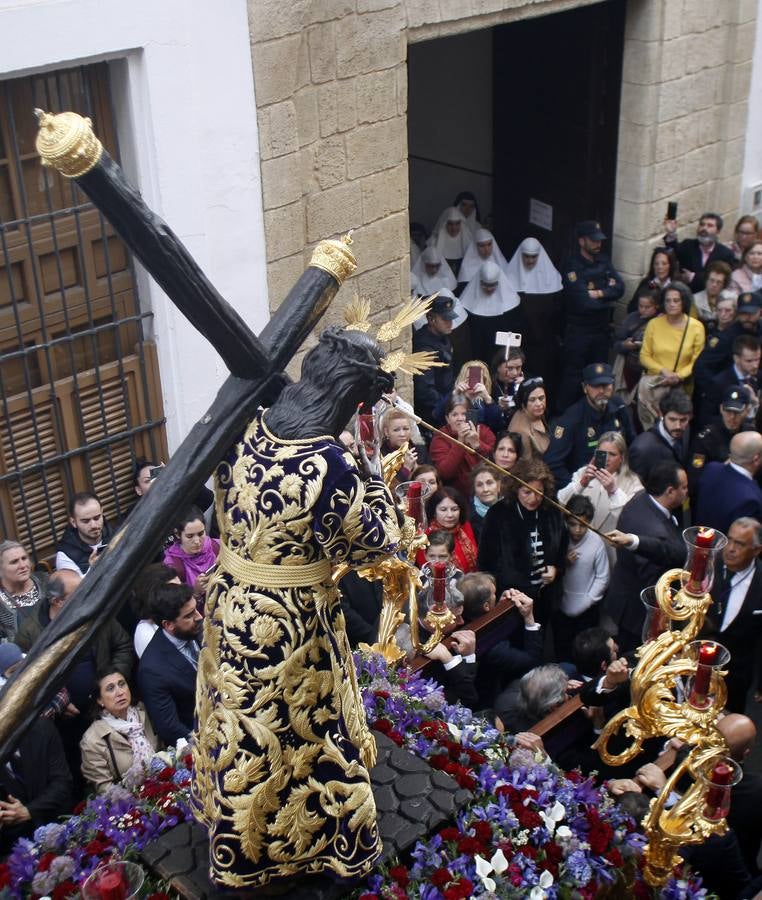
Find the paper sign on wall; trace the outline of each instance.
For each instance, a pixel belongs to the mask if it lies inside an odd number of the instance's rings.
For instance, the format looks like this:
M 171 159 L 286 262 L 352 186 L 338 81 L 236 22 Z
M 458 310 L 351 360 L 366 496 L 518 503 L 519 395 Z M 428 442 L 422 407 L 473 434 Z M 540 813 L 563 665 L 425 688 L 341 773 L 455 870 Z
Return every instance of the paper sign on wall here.
M 548 231 L 552 231 L 553 213 L 553 208 L 552 206 L 534 198 L 530 198 L 529 213 L 529 222 Z

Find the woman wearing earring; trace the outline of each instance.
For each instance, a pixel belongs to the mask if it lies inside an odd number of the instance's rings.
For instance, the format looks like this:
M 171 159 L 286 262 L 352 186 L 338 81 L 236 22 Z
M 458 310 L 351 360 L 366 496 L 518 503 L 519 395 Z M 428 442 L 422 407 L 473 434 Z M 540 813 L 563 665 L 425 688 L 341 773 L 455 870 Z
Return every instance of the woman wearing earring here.
M 142 703 L 133 705 L 130 688 L 124 675 L 116 669 L 103 674 L 98 678 L 93 693 L 96 717 L 81 739 L 82 775 L 97 793 L 102 793 L 109 787 L 119 782 L 126 776 L 134 776 L 136 784 L 143 777 L 158 746 L 158 740 Z

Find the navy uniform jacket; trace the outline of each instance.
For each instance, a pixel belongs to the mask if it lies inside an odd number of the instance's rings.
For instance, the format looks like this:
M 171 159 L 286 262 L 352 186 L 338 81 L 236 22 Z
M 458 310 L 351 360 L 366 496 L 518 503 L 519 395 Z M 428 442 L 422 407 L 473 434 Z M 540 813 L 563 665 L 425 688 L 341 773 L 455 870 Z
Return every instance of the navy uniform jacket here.
M 563 286 L 566 323 L 573 325 L 608 326 L 612 305 L 623 296 L 625 288 L 621 277 L 606 256 L 600 255 L 591 262 L 579 254 L 574 254 L 567 262 L 563 271 Z M 603 290 L 603 297 L 594 299 L 589 296 L 588 290 Z M 616 283 L 609 285 L 611 279 Z
M 725 463 L 729 455 L 730 440 L 735 435 L 727 429 L 721 420 L 709 425 L 700 431 L 691 444 L 687 470 L 691 492 L 692 504 L 695 504 L 695 495 L 700 477 L 703 473 L 704 466 L 711 462 Z M 742 425 L 740 431 L 748 430 L 751 426 Z
M 419 375 L 414 375 L 414 405 L 416 413 L 431 424 L 438 425 L 442 422 L 446 400 L 453 390 L 455 375 L 452 365 L 453 351 L 449 337 L 434 334 L 427 325 L 415 332 L 413 339 L 413 348 L 414 352 L 425 351 L 433 351 L 436 355 L 437 360 L 446 363 L 447 367 L 434 367 Z
M 756 481 L 736 471 L 732 466 L 716 462 L 707 464 L 699 481 L 698 492 L 698 501 L 693 520 L 697 524 L 714 528 L 726 535 L 733 521 L 739 517 L 748 516 L 762 520 L 762 491 Z
M 544 461 L 552 471 L 559 489 L 569 483 L 573 472 L 590 462 L 601 434 L 608 431 L 621 432 L 628 444 L 634 439 L 634 431 L 628 412 L 621 398 L 612 397 L 603 413 L 597 412 L 584 397 L 570 406 L 553 424 L 550 430 L 551 438 L 549 446 L 544 455 Z

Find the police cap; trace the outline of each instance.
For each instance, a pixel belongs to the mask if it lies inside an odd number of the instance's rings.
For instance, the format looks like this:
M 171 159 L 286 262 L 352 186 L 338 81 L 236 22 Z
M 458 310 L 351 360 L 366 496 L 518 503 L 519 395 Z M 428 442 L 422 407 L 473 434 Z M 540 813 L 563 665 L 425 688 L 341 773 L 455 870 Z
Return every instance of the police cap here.
M 739 295 L 737 303 L 737 312 L 753 312 L 762 309 L 762 296 L 758 291 L 752 292 L 744 292 Z
M 726 410 L 740 412 L 746 407 L 747 401 L 740 389 L 736 386 L 731 386 L 723 394 L 720 406 Z
M 576 233 L 578 238 L 586 237 L 598 241 L 606 240 L 606 235 L 602 232 L 600 223 L 594 220 L 586 220 L 576 224 Z
M 611 366 L 605 363 L 593 363 L 584 367 L 582 374 L 583 383 L 591 386 L 606 385 L 614 383 L 613 371 Z
M 457 314 L 455 310 L 455 301 L 454 296 L 448 289 L 442 289 L 433 301 L 429 310 L 430 314 L 436 314 L 447 320 L 453 321 L 457 318 Z

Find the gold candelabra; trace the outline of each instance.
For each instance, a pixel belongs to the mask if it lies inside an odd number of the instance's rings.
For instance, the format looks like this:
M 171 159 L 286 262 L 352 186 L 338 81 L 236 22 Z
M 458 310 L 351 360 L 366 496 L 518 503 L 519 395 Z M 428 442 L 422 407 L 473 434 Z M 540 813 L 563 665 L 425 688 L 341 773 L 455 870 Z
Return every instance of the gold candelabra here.
M 428 537 L 419 527 L 415 517 L 409 515 L 405 501 L 401 497 L 399 506 L 404 517 L 401 539 L 397 554 L 357 570 L 359 576 L 370 581 L 383 581 L 383 600 L 379 623 L 378 640 L 371 646 L 360 644 L 362 649 L 369 649 L 384 656 L 389 663 L 398 663 L 406 654 L 396 641 L 397 628 L 405 621 L 405 611 L 409 609 L 411 641 L 416 652 L 428 653 L 441 641 L 448 628 L 456 622 L 455 617 L 444 603 L 435 603 L 427 612 L 422 622 L 430 632 L 429 640 L 421 643 L 419 629 L 418 592 L 422 586 L 419 571 L 414 563 L 417 552 L 428 545 Z M 381 463 L 382 478 L 390 489 L 403 463 L 408 443 L 382 458 Z M 349 571 L 349 565 L 343 564 L 334 570 L 333 579 L 335 583 Z
M 594 746 L 608 765 L 623 765 L 639 753 L 645 739 L 656 737 L 676 738 L 684 743 L 686 754 L 670 776 L 658 797 L 653 799 L 643 823 L 648 840 L 645 850 L 645 879 L 652 887 L 662 886 L 680 860 L 677 852 L 682 845 L 703 843 L 710 835 L 726 833 L 731 784 L 737 782 L 741 769 L 728 756 L 727 743 L 716 725 L 728 696 L 724 680 L 729 653 L 719 643 L 697 640 L 710 605 L 714 558 L 726 543 L 724 535 L 709 529 L 691 528 L 683 532 L 689 552 L 685 569 L 673 569 L 663 574 L 655 587 L 657 605 L 653 612 L 657 626 L 644 628 L 644 643 L 637 652 L 639 661 L 631 675 L 631 705 L 610 719 Z M 631 743 L 618 753 L 609 752 L 609 741 L 622 730 Z M 675 788 L 686 779 L 692 783 L 669 808 L 668 801 L 676 798 Z

